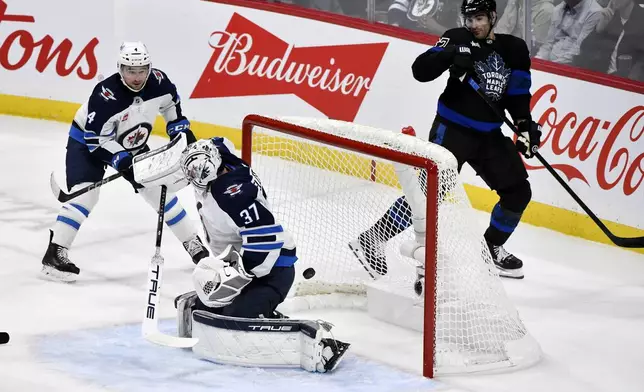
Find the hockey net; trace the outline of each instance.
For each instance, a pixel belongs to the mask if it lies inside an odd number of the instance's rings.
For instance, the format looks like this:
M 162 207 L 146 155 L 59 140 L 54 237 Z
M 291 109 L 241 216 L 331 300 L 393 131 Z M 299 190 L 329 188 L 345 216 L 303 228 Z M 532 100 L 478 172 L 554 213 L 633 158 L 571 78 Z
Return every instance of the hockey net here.
M 258 174 L 268 195 L 268 200 L 277 218 L 294 237 L 298 256 L 296 280 L 289 296 L 303 300 L 311 306 L 334 303 L 338 306 L 350 307 L 365 299 L 368 287 L 376 283 L 394 293 L 415 299 L 424 310 L 424 375 L 460 373 L 534 364 L 540 356 L 540 347 L 529 334 L 506 295 L 484 242 L 477 220 L 458 175 L 455 157 L 442 147 L 409 135 L 335 120 L 291 117 L 276 118 L 248 115 L 243 124 L 242 156 Z M 418 261 L 401 255 L 400 248 L 404 242 L 414 240 L 414 226 L 401 231 L 412 214 L 409 204 L 400 202 L 404 194 L 395 169 L 401 165 L 412 166 L 428 197 L 422 199 L 426 221 L 426 280 L 424 293 L 420 297 L 414 293 Z M 348 244 L 370 229 L 388 211 L 395 218 L 363 238 L 385 253 L 387 273 L 375 281 L 356 259 Z M 316 275 L 310 279 L 303 278 L 302 272 L 313 267 Z

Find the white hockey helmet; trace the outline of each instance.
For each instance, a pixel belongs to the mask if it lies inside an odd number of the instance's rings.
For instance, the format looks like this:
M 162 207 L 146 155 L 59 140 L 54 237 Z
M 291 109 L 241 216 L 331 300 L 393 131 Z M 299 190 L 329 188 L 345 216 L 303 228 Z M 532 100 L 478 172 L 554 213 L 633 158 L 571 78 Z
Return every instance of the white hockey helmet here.
M 119 54 L 117 62 L 117 68 L 123 82 L 130 90 L 137 92 L 143 89 L 151 71 L 151 60 L 150 55 L 146 46 L 144 43 L 139 41 L 131 42 L 122 42 L 119 50 Z M 147 73 L 145 81 L 140 88 L 135 89 L 126 83 L 124 76 L 125 67 L 147 67 Z
M 219 151 L 212 141 L 212 139 L 201 139 L 187 147 L 182 154 L 181 161 L 181 168 L 187 180 L 191 182 L 193 186 L 203 191 L 207 189 L 208 183 L 216 179 L 218 171 L 222 163 L 221 155 Z

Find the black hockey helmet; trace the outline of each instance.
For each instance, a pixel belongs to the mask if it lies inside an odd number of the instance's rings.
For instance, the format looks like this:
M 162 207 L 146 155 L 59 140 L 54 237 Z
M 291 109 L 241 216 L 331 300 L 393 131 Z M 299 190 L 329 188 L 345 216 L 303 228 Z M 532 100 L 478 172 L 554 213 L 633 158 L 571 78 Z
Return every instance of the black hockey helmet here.
M 496 12 L 496 0 L 463 0 L 461 7 L 461 13 L 463 17 L 465 17 L 481 12 L 487 13 L 490 16 L 492 12 Z

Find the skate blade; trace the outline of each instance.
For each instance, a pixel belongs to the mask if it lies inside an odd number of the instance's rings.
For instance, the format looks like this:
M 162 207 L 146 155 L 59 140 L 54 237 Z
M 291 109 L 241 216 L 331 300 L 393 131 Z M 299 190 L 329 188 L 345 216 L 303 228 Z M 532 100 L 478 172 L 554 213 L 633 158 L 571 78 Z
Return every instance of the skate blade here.
M 59 282 L 72 283 L 76 281 L 78 275 L 72 273 L 60 271 L 50 266 L 43 265 L 41 272 L 44 279 L 52 281 Z
M 497 266 L 497 270 L 500 277 L 515 279 L 522 279 L 524 278 L 524 274 L 522 268 L 514 269 L 510 270 L 501 268 Z
M 366 259 L 363 254 L 361 248 L 356 240 L 349 242 L 348 244 L 349 248 L 350 248 L 354 255 L 366 271 L 373 280 L 376 280 L 382 276 L 373 271 L 366 261 Z

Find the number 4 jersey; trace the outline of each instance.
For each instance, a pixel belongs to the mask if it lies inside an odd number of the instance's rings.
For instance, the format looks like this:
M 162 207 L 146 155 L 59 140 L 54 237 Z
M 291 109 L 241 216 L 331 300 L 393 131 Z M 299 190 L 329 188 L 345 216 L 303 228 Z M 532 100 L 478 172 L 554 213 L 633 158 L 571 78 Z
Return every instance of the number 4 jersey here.
M 291 236 L 274 216 L 268 203 L 266 194 L 257 176 L 248 165 L 232 153 L 232 143 L 225 138 L 213 138 L 214 142 L 221 154 L 223 165 L 227 171 L 210 183 L 206 194 L 195 191 L 197 205 L 209 245 L 214 254 L 220 254 L 230 243 L 242 254 L 245 269 L 259 278 L 268 274 L 274 266 L 289 267 L 297 260 L 294 241 Z

